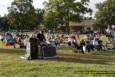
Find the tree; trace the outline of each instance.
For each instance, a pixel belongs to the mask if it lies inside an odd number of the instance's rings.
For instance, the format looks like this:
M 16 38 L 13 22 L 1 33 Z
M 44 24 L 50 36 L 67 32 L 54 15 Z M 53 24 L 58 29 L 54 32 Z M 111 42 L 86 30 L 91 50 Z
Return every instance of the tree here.
M 9 26 L 8 21 L 5 15 L 4 17 L 0 17 L 0 30 L 8 30 L 10 25 Z
M 45 14 L 44 12 L 45 16 L 44 18 L 47 18 L 46 22 L 47 20 L 50 21 L 51 19 L 51 22 L 57 22 L 58 21 L 57 25 L 60 24 L 65 24 L 67 29 L 65 30 L 68 31 L 69 31 L 69 22 L 72 21 L 80 22 L 83 18 L 83 15 L 87 13 L 88 12 L 92 12 L 92 11 L 89 7 L 88 9 L 88 4 L 89 0 L 82 0 L 78 2 L 79 1 L 73 0 L 49 0 L 49 2 L 45 3 Z M 48 20 L 49 17 L 50 20 Z
M 38 25 L 42 25 L 43 23 L 43 19 L 44 9 L 37 9 L 36 12 L 36 22 Z
M 46 28 L 52 29 L 57 28 L 57 27 L 59 24 L 60 22 L 60 25 L 62 21 L 61 20 L 56 13 L 56 12 L 51 11 L 49 10 L 50 11 L 45 11 L 44 16 L 43 14 L 44 20 L 44 24 Z
M 97 4 L 97 9 L 98 9 L 96 13 L 96 17 L 95 15 L 96 19 L 95 24 L 97 27 L 107 27 L 109 25 L 115 25 L 115 21 L 114 23 L 115 17 L 115 0 L 107 0 L 102 3 Z
M 36 22 L 35 24 L 36 19 L 36 15 L 34 7 L 32 5 L 32 0 L 14 0 L 11 5 L 12 6 L 8 8 L 9 15 L 8 13 L 7 19 L 8 19 L 11 26 L 11 28 L 22 29 L 28 29 L 29 28 L 30 29 L 36 26 Z

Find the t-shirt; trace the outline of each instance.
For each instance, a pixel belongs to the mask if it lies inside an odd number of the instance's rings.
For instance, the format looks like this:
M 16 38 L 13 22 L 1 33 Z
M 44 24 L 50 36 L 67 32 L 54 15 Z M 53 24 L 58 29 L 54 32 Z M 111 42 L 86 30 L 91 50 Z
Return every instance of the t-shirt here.
M 93 45 L 97 45 L 95 46 L 99 45 L 99 44 L 97 40 L 93 40 Z
M 45 36 L 42 34 L 37 34 L 37 37 L 39 41 L 45 41 Z

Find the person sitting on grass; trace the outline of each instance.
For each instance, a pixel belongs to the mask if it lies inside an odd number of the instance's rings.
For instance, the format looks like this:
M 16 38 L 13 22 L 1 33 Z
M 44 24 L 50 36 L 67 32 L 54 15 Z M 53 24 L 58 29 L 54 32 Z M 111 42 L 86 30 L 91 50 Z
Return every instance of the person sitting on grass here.
M 55 39 L 55 44 L 58 49 L 60 45 L 60 39 L 58 35 L 57 35 Z
M 99 39 L 98 38 L 94 38 L 93 43 L 95 49 L 100 50 L 99 46 L 100 44 L 99 43 Z
M 111 39 L 111 43 L 113 46 L 113 48 L 111 49 L 115 50 L 115 37 L 114 35 Z
M 72 39 L 69 35 L 68 40 L 68 46 L 71 46 L 72 40 Z
M 85 50 L 86 52 L 86 47 L 85 40 L 83 38 L 80 42 L 80 44 L 77 49 L 80 50 L 84 55 Z
M 72 36 L 68 37 L 68 45 L 74 48 L 76 48 L 78 44 L 77 45 L 77 41 L 75 37 L 75 36 Z
M 91 45 L 89 37 L 86 41 L 86 49 L 89 53 L 91 50 Z
M 2 44 L 4 40 L 4 36 L 2 35 L 0 35 L 0 39 L 2 42 Z

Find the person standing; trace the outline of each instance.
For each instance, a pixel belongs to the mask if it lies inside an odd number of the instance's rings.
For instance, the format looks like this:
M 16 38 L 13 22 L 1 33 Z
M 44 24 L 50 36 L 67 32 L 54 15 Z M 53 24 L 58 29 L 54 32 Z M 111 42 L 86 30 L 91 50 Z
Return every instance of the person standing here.
M 43 42 L 46 40 L 44 34 L 44 32 L 43 31 L 39 31 L 37 35 L 37 37 L 38 41 Z

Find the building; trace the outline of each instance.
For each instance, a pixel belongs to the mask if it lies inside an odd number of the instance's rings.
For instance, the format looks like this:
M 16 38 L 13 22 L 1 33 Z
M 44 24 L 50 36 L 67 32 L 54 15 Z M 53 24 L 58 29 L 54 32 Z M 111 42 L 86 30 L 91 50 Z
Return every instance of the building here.
M 85 20 L 85 21 L 78 23 L 74 22 L 70 22 L 69 26 L 70 28 L 70 32 L 75 32 L 82 31 L 83 32 L 85 30 L 93 30 L 94 26 L 93 28 L 94 20 Z

